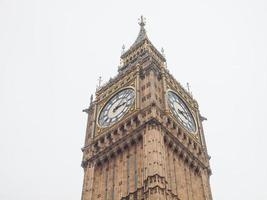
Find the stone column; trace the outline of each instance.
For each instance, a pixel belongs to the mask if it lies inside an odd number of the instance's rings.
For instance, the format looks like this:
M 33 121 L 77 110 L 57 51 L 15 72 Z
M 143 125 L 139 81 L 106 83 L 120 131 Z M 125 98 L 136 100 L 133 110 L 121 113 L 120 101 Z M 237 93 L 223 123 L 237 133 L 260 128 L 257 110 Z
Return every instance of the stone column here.
M 94 179 L 95 163 L 93 162 L 91 163 L 90 163 L 86 166 L 85 171 L 84 182 L 82 196 L 82 200 L 90 200 L 94 197 L 92 196 L 93 194 Z

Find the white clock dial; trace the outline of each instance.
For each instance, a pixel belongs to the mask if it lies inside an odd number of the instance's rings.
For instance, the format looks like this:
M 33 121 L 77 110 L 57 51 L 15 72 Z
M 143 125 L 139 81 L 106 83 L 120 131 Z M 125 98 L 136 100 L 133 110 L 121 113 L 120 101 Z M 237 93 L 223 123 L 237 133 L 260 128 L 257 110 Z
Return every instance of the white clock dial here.
M 128 111 L 134 102 L 135 98 L 135 93 L 134 89 L 130 88 L 125 88 L 127 89 L 122 90 L 114 95 L 106 104 L 102 109 L 99 115 L 98 122 L 98 124 L 102 127 L 107 127 L 113 124 L 122 118 Z
M 189 131 L 193 133 L 196 132 L 196 124 L 192 114 L 184 102 L 177 94 L 172 91 L 168 91 L 167 95 L 168 103 L 170 109 L 174 115 L 183 126 Z

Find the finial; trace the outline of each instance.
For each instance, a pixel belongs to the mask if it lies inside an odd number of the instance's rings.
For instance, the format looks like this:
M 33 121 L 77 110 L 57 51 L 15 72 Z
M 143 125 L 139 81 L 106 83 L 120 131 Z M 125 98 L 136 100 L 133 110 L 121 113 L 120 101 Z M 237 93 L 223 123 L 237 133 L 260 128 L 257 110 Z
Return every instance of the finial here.
M 161 49 L 161 53 L 164 58 L 165 58 L 165 54 L 163 46 Z
M 122 48 L 121 55 L 125 53 L 125 45 L 123 44 Z
M 93 95 L 91 95 L 90 100 L 90 106 L 92 104 L 93 100 Z
M 190 95 L 192 96 L 193 95 L 190 89 L 190 85 L 187 81 L 187 89 Z
M 102 81 L 102 77 L 100 75 L 98 81 L 98 86 L 96 87 L 100 88 Z
M 187 89 L 189 93 L 190 91 L 190 85 L 187 81 Z
M 144 27 L 146 22 L 144 21 L 146 20 L 143 16 L 142 14 L 141 17 L 139 19 L 139 25 L 142 27 Z
M 163 46 L 161 49 L 161 55 L 165 58 L 167 58 L 165 56 L 165 52 Z M 165 60 L 164 65 L 166 69 L 167 67 L 167 61 Z

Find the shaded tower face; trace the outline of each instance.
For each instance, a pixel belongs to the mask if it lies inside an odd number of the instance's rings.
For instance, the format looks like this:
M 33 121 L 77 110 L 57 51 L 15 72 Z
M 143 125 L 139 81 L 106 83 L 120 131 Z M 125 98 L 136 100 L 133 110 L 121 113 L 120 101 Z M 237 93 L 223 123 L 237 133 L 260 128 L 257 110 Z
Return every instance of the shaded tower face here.
M 149 200 L 212 200 L 209 182 L 209 177 L 211 173 L 209 165 L 209 157 L 207 153 L 200 115 L 197 102 L 192 97 L 175 79 L 166 68 L 164 56 L 156 49 L 147 37 L 143 17 L 140 22 L 140 31 L 134 44 L 121 56 L 122 64 L 118 71 L 118 75 L 97 90 L 95 99 L 87 110 L 88 118 L 85 142 L 83 149 L 83 157 L 82 166 L 84 170 L 84 180 L 82 192 L 82 200 L 120 200 L 124 199 Z

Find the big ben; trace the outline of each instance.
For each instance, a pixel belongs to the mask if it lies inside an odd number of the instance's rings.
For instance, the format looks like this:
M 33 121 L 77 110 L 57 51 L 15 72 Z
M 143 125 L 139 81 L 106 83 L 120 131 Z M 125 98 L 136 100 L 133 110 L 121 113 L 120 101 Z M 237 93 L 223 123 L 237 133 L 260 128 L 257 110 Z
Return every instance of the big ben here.
M 144 20 L 142 16 L 139 23 L 140 30 L 137 38 L 130 48 L 121 55 L 121 65 L 118 70 L 118 74 L 96 90 L 95 100 L 91 101 L 89 108 L 85 110 L 88 117 L 84 147 L 82 148 L 83 154 L 82 166 L 84 170 L 84 176 L 82 192 L 82 200 L 193 200 L 212 200 L 209 179 L 211 172 L 202 123 L 203 118 L 200 114 L 198 103 L 186 89 L 173 77 L 166 67 L 166 60 L 162 52 L 158 51 L 149 39 L 146 32 Z

